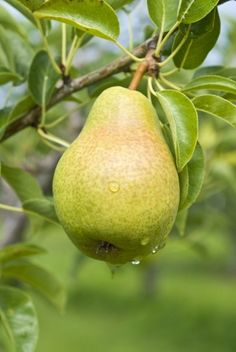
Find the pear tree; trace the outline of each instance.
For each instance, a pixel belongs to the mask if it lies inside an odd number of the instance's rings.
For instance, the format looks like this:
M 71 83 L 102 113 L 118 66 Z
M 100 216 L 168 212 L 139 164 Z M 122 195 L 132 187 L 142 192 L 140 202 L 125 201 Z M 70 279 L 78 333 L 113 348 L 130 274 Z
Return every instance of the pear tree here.
M 220 8 L 228 0 L 105 0 L 3 0 L 0 6 L 0 174 L 2 187 L 0 209 L 2 217 L 11 215 L 13 222 L 19 215 L 38 224 L 48 222 L 57 228 L 62 227 L 77 247 L 87 256 L 113 264 L 137 263 L 163 249 L 172 230 L 176 231 L 184 239 L 189 211 L 203 196 L 211 164 L 201 143 L 201 119 L 214 118 L 233 131 L 235 139 L 236 115 L 236 67 L 203 65 L 208 55 L 216 46 L 221 30 Z M 26 284 L 37 290 L 59 309 L 65 305 L 65 291 L 59 279 L 31 259 L 44 253 L 45 249 L 19 237 L 19 229 L 12 237 L 4 233 L 0 246 L 0 325 L 8 339 L 9 348 L 19 352 L 32 352 L 36 350 L 39 331 L 37 313 L 30 295 L 25 288 Z M 145 27 L 140 24 L 140 32 L 133 31 L 129 16 L 138 7 L 146 11 Z M 50 172 L 44 183 L 32 164 L 32 154 L 36 160 L 41 155 L 40 169 L 46 167 Z M 83 124 L 75 127 L 73 117 L 80 110 L 84 112 Z M 127 45 L 121 44 L 120 33 L 125 21 L 129 30 L 124 34 Z M 8 201 L 9 191 L 15 195 L 14 202 Z

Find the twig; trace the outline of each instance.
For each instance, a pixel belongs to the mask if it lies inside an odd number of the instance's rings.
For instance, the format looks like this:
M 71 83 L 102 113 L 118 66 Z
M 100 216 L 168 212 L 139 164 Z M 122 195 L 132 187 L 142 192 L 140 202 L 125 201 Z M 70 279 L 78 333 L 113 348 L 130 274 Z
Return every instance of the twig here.
M 159 71 L 158 57 L 157 59 L 155 56 L 155 50 L 158 37 L 154 37 L 152 41 L 149 42 L 148 46 L 148 50 L 144 60 L 140 63 L 137 69 L 129 86 L 129 89 L 133 90 L 137 89 L 142 79 L 146 72 L 147 73 L 153 77 L 158 77 Z

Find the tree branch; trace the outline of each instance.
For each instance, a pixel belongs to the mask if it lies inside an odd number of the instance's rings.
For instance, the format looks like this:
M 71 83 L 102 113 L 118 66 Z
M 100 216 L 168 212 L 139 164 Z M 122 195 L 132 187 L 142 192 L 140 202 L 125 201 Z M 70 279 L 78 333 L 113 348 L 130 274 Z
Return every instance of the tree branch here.
M 134 61 L 129 56 L 125 56 L 117 59 L 101 68 L 79 78 L 72 80 L 69 85 L 65 85 L 60 89 L 56 93 L 48 105 L 47 109 L 51 107 L 64 100 L 65 98 L 82 89 L 100 81 L 101 80 L 108 77 L 120 72 L 127 70 L 130 65 Z M 2 142 L 24 129 L 28 127 L 36 127 L 39 123 L 41 112 L 41 108 L 38 106 L 36 106 L 25 115 L 10 124 L 3 135 L 0 139 L 0 142 Z M 150 40 L 148 40 L 140 45 L 134 49 L 133 54 L 138 57 L 144 57 L 148 50 L 148 44 Z

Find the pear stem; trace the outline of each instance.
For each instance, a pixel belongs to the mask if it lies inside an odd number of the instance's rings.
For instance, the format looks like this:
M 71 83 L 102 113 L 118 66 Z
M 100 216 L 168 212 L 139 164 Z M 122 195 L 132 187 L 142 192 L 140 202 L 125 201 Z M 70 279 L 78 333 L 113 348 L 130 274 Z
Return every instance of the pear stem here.
M 146 73 L 153 77 L 158 77 L 159 73 L 159 69 L 158 60 L 159 59 L 154 56 L 155 52 L 156 41 L 159 39 L 156 37 L 149 43 L 149 47 L 146 55 L 144 60 L 139 64 L 130 84 L 129 87 L 130 90 L 135 90 L 138 88 L 143 77 Z
M 129 86 L 129 89 L 132 90 L 136 90 L 138 88 L 143 77 L 147 71 L 148 69 L 148 63 L 146 60 L 139 64 L 139 65 L 135 73 Z

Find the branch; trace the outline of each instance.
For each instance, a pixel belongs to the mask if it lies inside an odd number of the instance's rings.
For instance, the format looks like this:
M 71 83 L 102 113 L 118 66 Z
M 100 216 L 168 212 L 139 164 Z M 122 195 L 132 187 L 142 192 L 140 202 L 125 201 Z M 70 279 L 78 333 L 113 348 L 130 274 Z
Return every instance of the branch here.
M 117 73 L 126 71 L 133 62 L 132 58 L 125 56 L 117 59 L 101 68 L 79 78 L 72 80 L 69 85 L 65 85 L 60 89 L 56 93 L 52 99 L 46 109 L 48 109 L 52 107 L 74 93 L 82 89 L 100 81 L 101 80 Z M 0 140 L 1 143 L 17 133 L 28 127 L 37 127 L 40 120 L 41 112 L 41 108 L 38 106 L 36 106 L 26 114 L 9 125 Z M 144 57 L 148 50 L 148 46 L 149 40 L 140 45 L 134 49 L 133 54 L 138 57 Z

